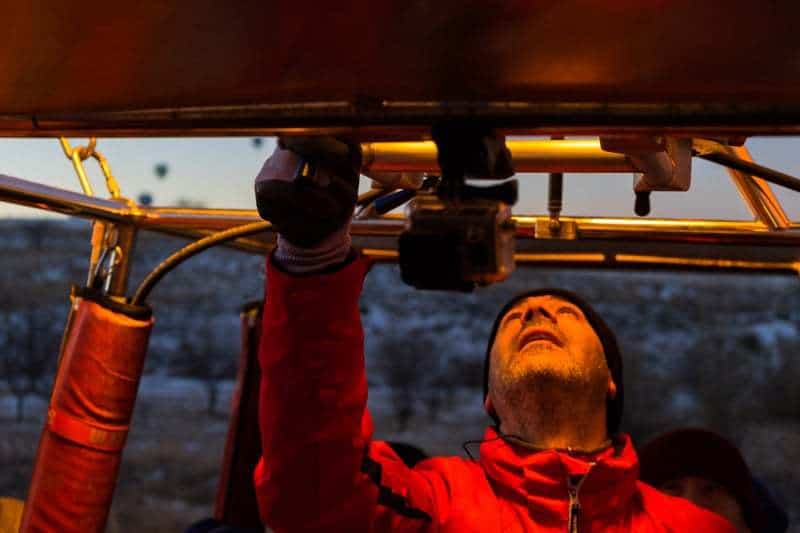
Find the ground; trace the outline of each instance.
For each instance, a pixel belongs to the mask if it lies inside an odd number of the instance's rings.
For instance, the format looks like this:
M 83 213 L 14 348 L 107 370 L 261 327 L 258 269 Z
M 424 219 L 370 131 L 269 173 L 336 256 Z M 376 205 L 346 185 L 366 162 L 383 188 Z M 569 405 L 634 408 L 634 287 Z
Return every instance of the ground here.
M 535 287 L 558 286 L 576 290 L 594 304 L 618 334 L 624 358 L 626 403 L 623 427 L 639 444 L 668 429 L 688 425 L 713 428 L 739 445 L 755 473 L 780 494 L 793 517 L 793 533 L 800 533 L 800 386 L 800 282 L 791 277 L 658 273 L 519 270 L 508 282 L 468 295 L 418 292 L 403 286 L 394 267 L 376 267 L 367 279 L 361 305 L 366 338 L 370 402 L 378 438 L 415 443 L 431 454 L 463 454 L 462 442 L 481 438 L 487 419 L 481 407 L 481 371 L 486 339 L 494 315 L 513 294 Z M 146 368 L 109 521 L 110 533 L 134 531 L 177 532 L 211 513 L 225 438 L 232 375 L 222 381 L 217 414 L 207 414 L 207 390 L 201 382 L 180 373 L 181 340 L 214 337 L 222 346 L 208 356 L 237 358 L 239 310 L 245 302 L 260 298 L 263 285 L 263 258 L 217 250 L 194 258 L 166 277 L 151 295 L 156 317 Z M 0 326 L 19 318 L 18 309 L 32 305 L 65 318 L 69 283 L 81 283 L 85 275 L 89 233 L 87 224 L 5 221 L 0 224 Z M 14 421 L 14 399 L 0 377 L 0 495 L 25 498 L 46 404 L 39 398 L 27 398 L 23 422 Z M 132 277 L 132 285 L 184 241 L 142 234 Z M 5 332 L 0 329 L 0 350 L 7 350 Z M 61 330 L 63 319 L 53 320 L 53 330 Z

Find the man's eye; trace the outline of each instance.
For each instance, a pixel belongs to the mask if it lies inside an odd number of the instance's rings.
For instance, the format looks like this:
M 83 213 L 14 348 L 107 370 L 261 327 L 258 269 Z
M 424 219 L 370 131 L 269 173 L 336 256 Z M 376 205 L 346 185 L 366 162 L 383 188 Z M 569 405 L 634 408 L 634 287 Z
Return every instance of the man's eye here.
M 563 315 L 567 315 L 571 316 L 575 318 L 579 318 L 579 314 L 578 313 L 575 309 L 568 307 L 562 307 L 558 309 L 558 314 Z
M 520 319 L 522 315 L 523 314 L 519 311 L 516 311 L 509 313 L 503 321 L 504 325 L 516 319 Z

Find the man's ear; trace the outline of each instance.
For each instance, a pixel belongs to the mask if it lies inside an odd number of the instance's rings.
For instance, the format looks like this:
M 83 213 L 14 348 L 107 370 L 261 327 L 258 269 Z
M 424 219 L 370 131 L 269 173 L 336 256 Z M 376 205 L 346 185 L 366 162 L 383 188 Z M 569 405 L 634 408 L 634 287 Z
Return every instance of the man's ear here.
M 486 398 L 484 402 L 484 406 L 487 413 L 494 417 L 496 415 L 490 396 L 487 394 Z
M 607 395 L 609 399 L 613 399 L 616 397 L 617 393 L 617 387 L 611 376 L 612 375 L 609 375 L 608 380 Z

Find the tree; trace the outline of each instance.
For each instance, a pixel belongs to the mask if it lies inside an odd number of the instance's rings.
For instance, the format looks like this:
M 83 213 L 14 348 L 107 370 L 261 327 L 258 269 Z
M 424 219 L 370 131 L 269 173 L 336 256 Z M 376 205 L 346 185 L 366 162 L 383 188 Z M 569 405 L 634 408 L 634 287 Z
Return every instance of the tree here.
M 219 389 L 223 379 L 235 377 L 237 358 L 235 349 L 229 349 L 216 337 L 207 336 L 201 339 L 191 338 L 187 332 L 182 338 L 179 345 L 177 356 L 172 365 L 175 374 L 199 380 L 202 382 L 207 394 L 206 413 L 211 416 L 216 415 L 219 395 Z
M 393 412 L 399 431 L 405 431 L 411 419 L 417 414 L 417 400 L 425 401 L 431 409 L 431 403 L 438 412 L 439 400 L 427 401 L 434 397 L 425 389 L 432 385 L 435 378 L 433 344 L 424 332 L 411 332 L 407 335 L 387 334 L 382 337 L 379 346 L 379 355 L 378 370 L 386 386 L 390 389 Z
M 779 338 L 777 344 L 779 357 L 775 364 L 765 370 L 764 383 L 760 395 L 765 405 L 765 410 L 770 416 L 779 420 L 786 424 L 796 423 L 798 419 L 797 407 L 800 403 L 800 367 L 797 363 L 797 355 L 800 348 L 800 341 L 796 338 Z
M 59 343 L 59 336 L 54 330 L 53 314 L 32 306 L 23 308 L 20 312 L 6 316 L 4 323 L 5 334 L 0 351 L 0 370 L 9 391 L 16 399 L 16 419 L 18 423 L 24 420 L 24 407 L 26 398 L 30 395 L 48 398 L 51 388 L 51 379 L 58 353 Z
M 176 199 L 175 204 L 177 207 L 188 208 L 205 208 L 206 206 L 205 202 L 185 196 L 181 196 Z

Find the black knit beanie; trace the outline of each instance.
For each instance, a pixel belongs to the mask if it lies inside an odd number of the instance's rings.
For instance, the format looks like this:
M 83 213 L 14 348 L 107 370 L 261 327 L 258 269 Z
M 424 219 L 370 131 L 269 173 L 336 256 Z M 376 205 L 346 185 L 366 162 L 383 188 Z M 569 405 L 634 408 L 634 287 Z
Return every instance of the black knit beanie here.
M 668 481 L 686 476 L 693 476 L 711 480 L 725 487 L 736 499 L 742 509 L 745 521 L 751 531 L 755 532 L 782 531 L 786 530 L 780 515 L 783 511 L 767 494 L 758 492 L 750 470 L 740 452 L 732 443 L 720 435 L 700 428 L 682 428 L 663 434 L 642 446 L 639 453 L 640 465 L 640 480 L 656 487 Z
M 488 392 L 489 365 L 491 351 L 498 328 L 502 319 L 510 309 L 523 300 L 531 297 L 548 295 L 557 297 L 573 304 L 582 311 L 588 322 L 598 336 L 604 351 L 606 361 L 617 390 L 616 396 L 606 400 L 606 413 L 607 427 L 609 435 L 615 435 L 619 430 L 622 416 L 624 395 L 622 358 L 615 335 L 606 323 L 594 309 L 584 300 L 577 295 L 564 289 L 542 288 L 523 293 L 515 297 L 504 306 L 495 319 L 488 342 L 485 356 L 483 390 L 485 403 Z M 495 423 L 499 425 L 499 420 L 495 413 L 489 413 Z

